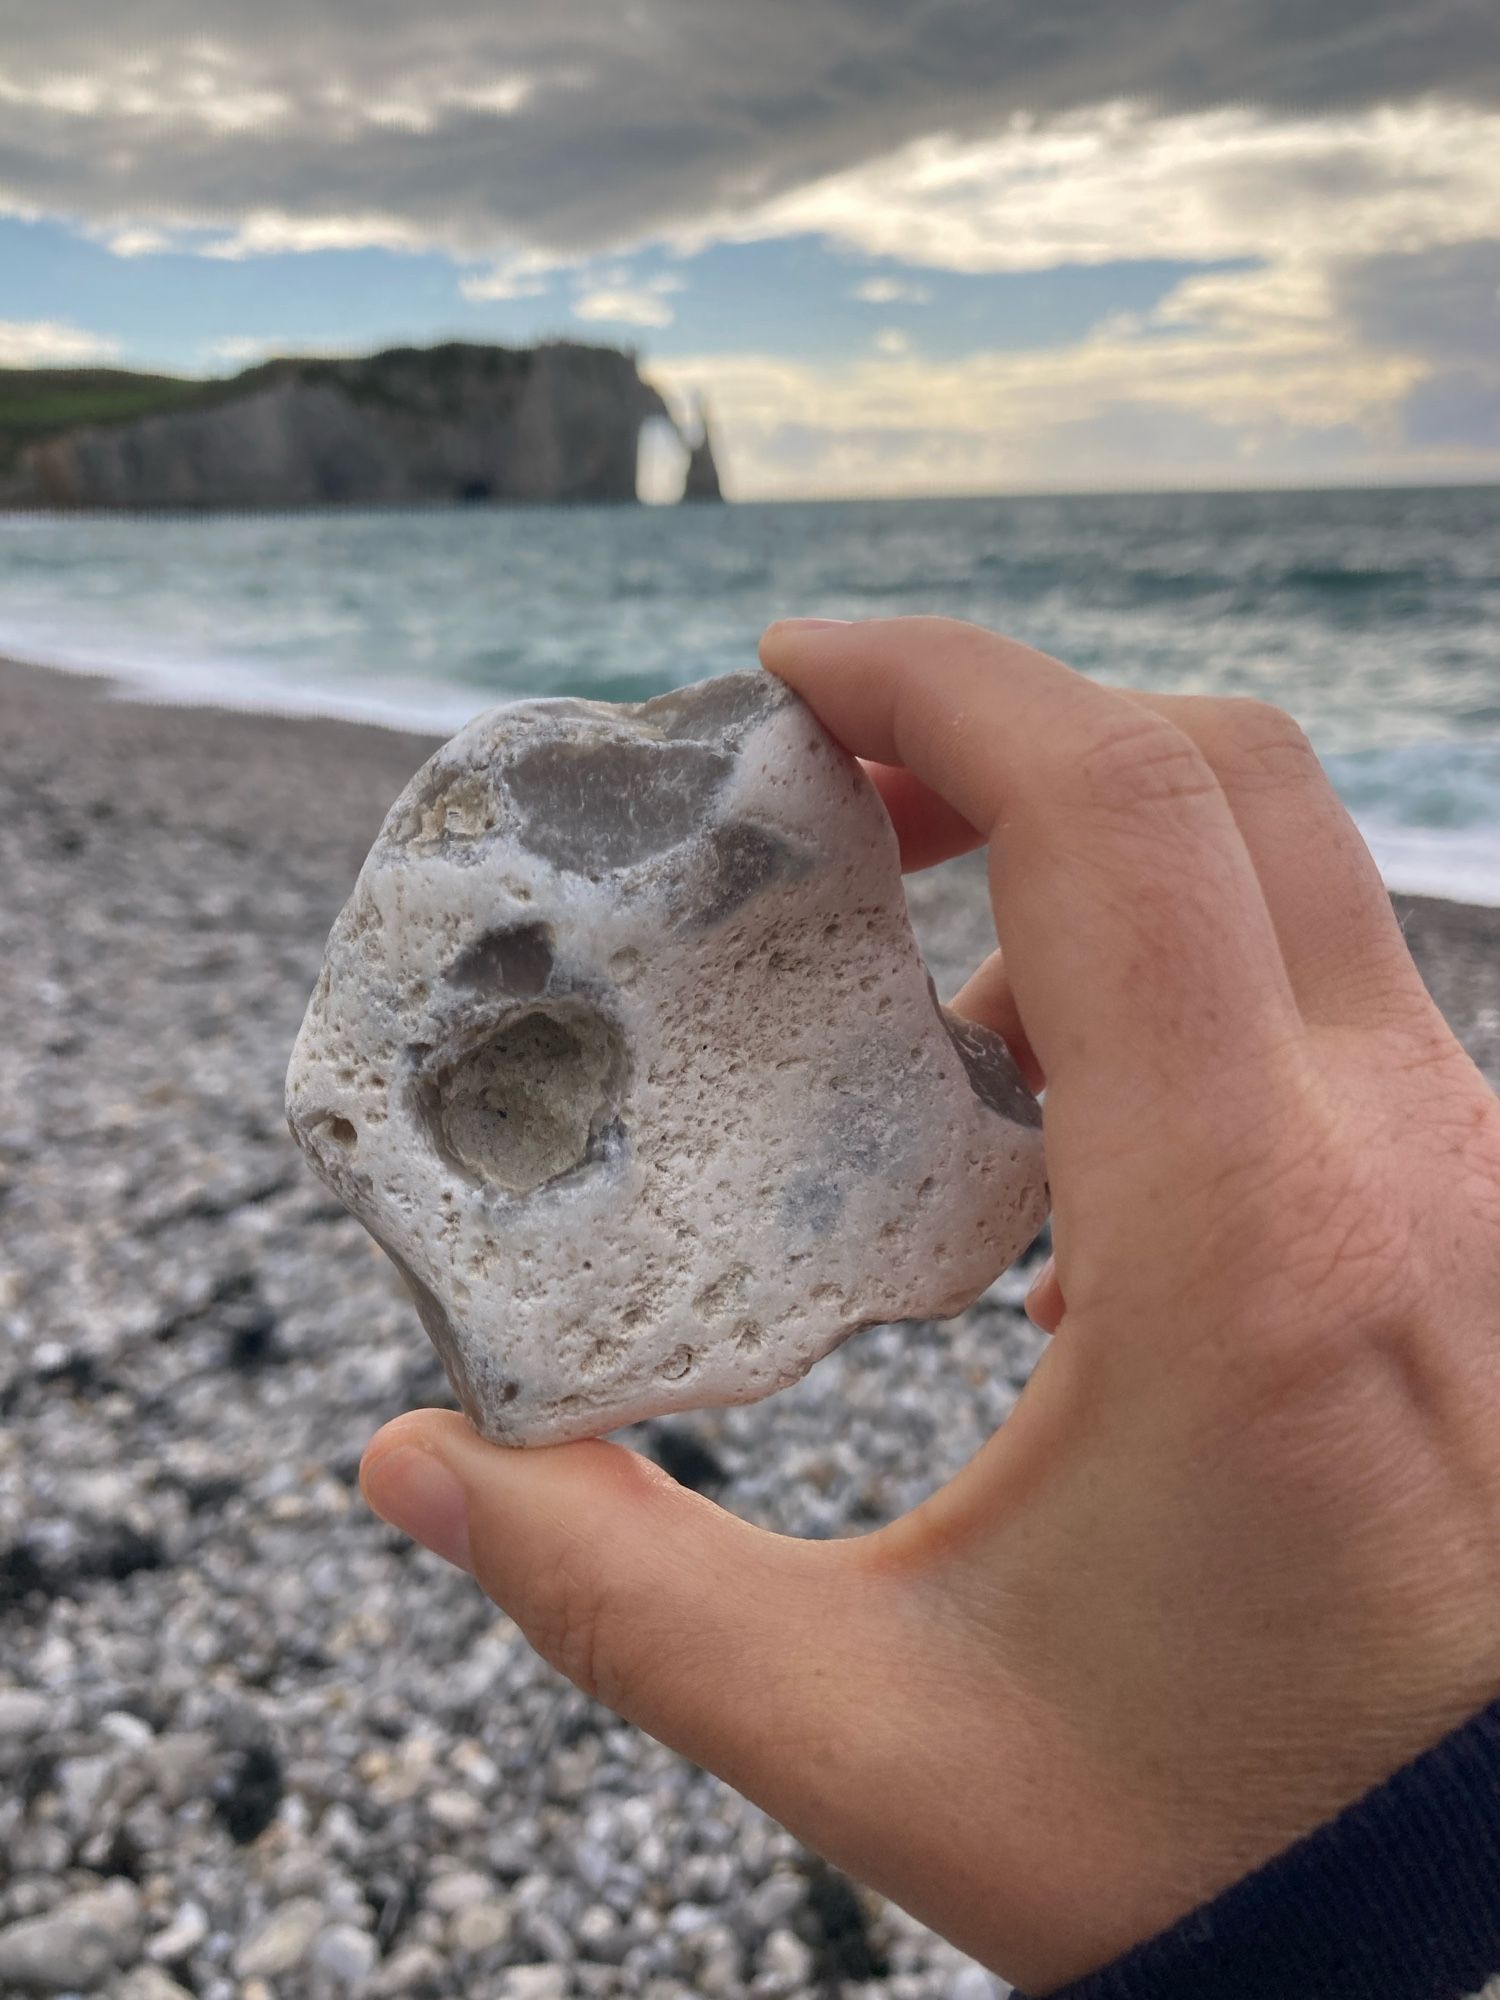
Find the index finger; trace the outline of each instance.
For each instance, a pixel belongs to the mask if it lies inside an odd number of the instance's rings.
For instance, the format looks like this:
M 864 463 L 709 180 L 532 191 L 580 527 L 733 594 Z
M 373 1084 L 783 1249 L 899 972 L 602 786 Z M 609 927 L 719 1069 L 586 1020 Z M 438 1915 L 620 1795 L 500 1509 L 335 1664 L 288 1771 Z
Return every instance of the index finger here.
M 1173 723 L 1033 650 L 956 620 L 905 618 L 838 626 L 786 622 L 769 627 L 760 644 L 763 663 L 801 695 L 837 739 L 858 756 L 909 770 L 991 844 L 990 880 L 997 927 L 1022 1020 L 1049 1079 L 1049 1113 L 1073 1099 L 1096 1122 L 1114 1111 L 1130 1123 L 1166 1091 L 1205 1094 L 1238 1066 L 1283 1048 L 1301 1027 L 1260 884 L 1224 794 L 1199 748 Z

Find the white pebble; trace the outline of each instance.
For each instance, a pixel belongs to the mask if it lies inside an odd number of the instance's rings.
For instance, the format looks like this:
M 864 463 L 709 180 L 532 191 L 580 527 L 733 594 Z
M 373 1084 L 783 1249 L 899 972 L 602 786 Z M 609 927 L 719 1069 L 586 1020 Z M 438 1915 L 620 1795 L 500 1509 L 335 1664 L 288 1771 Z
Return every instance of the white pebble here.
M 514 1966 L 500 1974 L 494 1991 L 496 2000 L 566 2000 L 568 1989 L 568 1975 L 561 1967 L 543 1964 Z
M 322 1925 L 323 1909 L 318 1899 L 309 1896 L 294 1898 L 271 1911 L 251 1932 L 235 1956 L 235 1970 L 242 1979 L 273 1978 L 291 1971 L 306 1957 Z
M 340 1985 L 351 1988 L 367 1978 L 377 1961 L 378 1949 L 375 1940 L 365 1931 L 352 1924 L 342 1923 L 329 1926 L 320 1932 L 313 1947 L 313 1963 Z
M 495 1897 L 487 1901 L 466 1903 L 455 1911 L 449 1921 L 447 1934 L 452 1947 L 460 1953 L 477 1956 L 495 1949 L 509 1939 L 513 1925 L 513 1914 L 510 1904 Z
M 54 1698 L 42 1693 L 24 1689 L 0 1689 L 0 1739 L 31 1737 L 43 1731 L 52 1719 L 57 1706 Z
M 482 1902 L 495 1895 L 496 1885 L 490 1876 L 474 1870 L 457 1869 L 434 1877 L 427 1885 L 424 1900 L 428 1907 L 444 1915 L 449 1915 L 472 1904 Z

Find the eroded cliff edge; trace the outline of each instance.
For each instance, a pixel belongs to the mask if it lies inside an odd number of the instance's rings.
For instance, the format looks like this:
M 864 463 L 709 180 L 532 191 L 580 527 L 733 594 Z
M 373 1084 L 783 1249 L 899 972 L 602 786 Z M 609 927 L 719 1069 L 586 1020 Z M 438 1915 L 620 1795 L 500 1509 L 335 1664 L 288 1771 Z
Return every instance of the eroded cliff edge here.
M 94 373 L 87 378 L 54 374 L 38 421 L 27 423 L 27 399 L 12 387 L 11 425 L 0 411 L 0 506 L 99 509 L 230 509 L 490 500 L 548 502 L 633 500 L 636 496 L 638 438 L 648 417 L 672 418 L 659 393 L 640 377 L 633 357 L 612 348 L 561 342 L 519 349 L 458 343 L 347 359 L 276 359 L 217 383 Z

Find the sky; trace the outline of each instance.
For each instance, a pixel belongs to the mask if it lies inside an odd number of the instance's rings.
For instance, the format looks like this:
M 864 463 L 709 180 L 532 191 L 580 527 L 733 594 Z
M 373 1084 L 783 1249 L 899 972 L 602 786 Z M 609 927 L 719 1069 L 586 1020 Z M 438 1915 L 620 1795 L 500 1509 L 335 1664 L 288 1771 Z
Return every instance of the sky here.
M 218 374 L 276 352 L 357 352 L 401 342 L 575 338 L 628 346 L 677 407 L 707 396 L 727 488 L 737 498 L 1500 479 L 1500 7 L 1488 0 L 669 0 L 185 0 L 0 0 L 0 366 L 96 363 Z

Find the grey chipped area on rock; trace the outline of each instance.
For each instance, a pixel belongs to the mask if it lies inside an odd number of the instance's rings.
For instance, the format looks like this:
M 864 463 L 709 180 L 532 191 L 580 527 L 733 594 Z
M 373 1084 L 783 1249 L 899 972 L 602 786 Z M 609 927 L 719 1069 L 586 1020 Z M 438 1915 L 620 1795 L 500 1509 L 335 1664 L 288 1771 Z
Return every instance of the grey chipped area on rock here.
M 517 836 L 524 847 L 568 872 L 613 872 L 634 867 L 686 842 L 701 825 L 733 765 L 727 752 L 701 743 L 642 740 L 601 728 L 579 739 L 545 739 L 506 767 L 505 785 L 521 817 Z
M 999 1039 L 939 1009 L 909 929 L 892 828 L 867 777 L 780 683 L 759 673 L 727 676 L 628 707 L 576 700 L 520 702 L 480 717 L 430 759 L 393 806 L 334 930 L 288 1073 L 288 1118 L 307 1159 L 396 1261 L 466 1411 L 485 1435 L 505 1443 L 552 1443 L 678 1410 L 751 1401 L 788 1384 L 861 1325 L 960 1311 L 1030 1242 L 1046 1210 L 1039 1109 Z
M 703 928 L 725 922 L 747 901 L 778 883 L 787 884 L 811 870 L 811 854 L 772 829 L 747 819 L 713 827 L 708 839 L 710 883 L 705 893 L 700 887 L 690 920 Z
M 940 1005 L 937 1013 L 960 1057 L 974 1092 L 984 1104 L 1014 1123 L 1041 1129 L 1041 1106 L 1025 1085 L 1002 1038 Z

